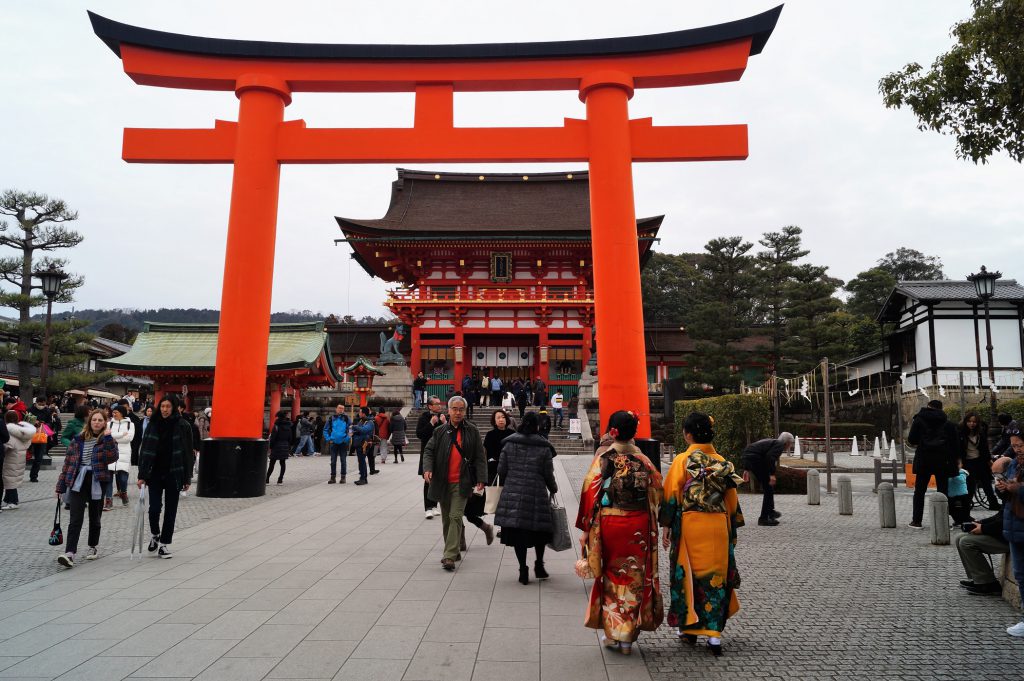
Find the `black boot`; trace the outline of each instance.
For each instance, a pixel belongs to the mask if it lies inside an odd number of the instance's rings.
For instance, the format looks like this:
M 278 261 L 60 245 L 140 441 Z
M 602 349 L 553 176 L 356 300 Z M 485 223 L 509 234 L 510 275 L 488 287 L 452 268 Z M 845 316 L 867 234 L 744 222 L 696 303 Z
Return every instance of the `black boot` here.
M 535 561 L 534 571 L 535 575 L 538 580 L 545 580 L 549 578 L 549 574 L 546 572 L 543 561 Z
M 524 585 L 529 585 L 529 569 L 524 566 L 520 567 L 519 574 L 519 582 Z

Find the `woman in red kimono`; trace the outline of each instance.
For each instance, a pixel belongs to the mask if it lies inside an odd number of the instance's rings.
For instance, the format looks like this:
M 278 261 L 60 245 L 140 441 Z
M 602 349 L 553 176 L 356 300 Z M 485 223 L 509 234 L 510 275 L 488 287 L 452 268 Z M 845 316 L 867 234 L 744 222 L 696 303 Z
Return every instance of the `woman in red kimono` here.
M 582 540 L 588 572 L 595 577 L 585 624 L 588 628 L 603 629 L 602 644 L 628 656 L 641 630 L 654 631 L 663 619 L 663 605 L 658 578 L 658 529 L 657 516 L 662 487 L 660 474 L 651 462 L 633 443 L 639 421 L 633 412 L 617 411 L 609 419 L 608 430 L 584 480 L 576 526 L 584 532 Z

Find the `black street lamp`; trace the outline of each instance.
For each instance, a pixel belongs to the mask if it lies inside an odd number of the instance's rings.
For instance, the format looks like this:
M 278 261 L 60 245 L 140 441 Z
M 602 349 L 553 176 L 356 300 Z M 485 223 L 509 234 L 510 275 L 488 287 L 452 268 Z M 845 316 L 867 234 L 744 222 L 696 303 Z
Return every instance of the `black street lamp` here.
M 990 444 L 996 440 L 1001 432 L 997 419 L 997 399 L 994 389 L 995 381 L 992 337 L 990 321 L 990 299 L 995 295 L 996 281 L 1002 277 L 1000 272 L 989 272 L 983 265 L 979 272 L 969 275 L 966 279 L 974 284 L 978 298 L 983 301 L 984 307 L 987 343 L 986 347 L 990 384 L 990 409 L 989 432 Z
M 47 300 L 47 309 L 44 340 L 42 350 L 42 361 L 40 375 L 41 390 L 44 398 L 48 398 L 47 384 L 48 380 L 48 370 L 51 330 L 52 302 L 59 293 L 61 285 L 70 276 L 53 266 L 45 270 L 40 270 L 33 273 L 36 278 L 40 280 L 43 293 Z

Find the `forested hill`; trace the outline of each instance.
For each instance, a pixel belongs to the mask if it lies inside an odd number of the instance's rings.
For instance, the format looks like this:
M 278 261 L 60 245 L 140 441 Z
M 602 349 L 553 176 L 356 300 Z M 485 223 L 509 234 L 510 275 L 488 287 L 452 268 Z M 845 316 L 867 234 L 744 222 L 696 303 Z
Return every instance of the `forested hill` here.
M 220 310 L 188 308 L 161 308 L 143 310 L 133 309 L 84 309 L 54 314 L 54 319 L 65 319 L 73 316 L 76 320 L 89 321 L 87 330 L 109 339 L 131 343 L 145 322 L 194 323 L 218 323 Z M 278 323 L 301 322 L 326 320 L 347 324 L 370 323 L 387 323 L 393 320 L 383 318 L 367 317 L 356 319 L 349 316 L 332 315 L 306 310 L 292 310 L 285 312 L 275 312 L 271 314 L 271 322 Z M 34 315 L 35 319 L 44 320 L 44 314 Z

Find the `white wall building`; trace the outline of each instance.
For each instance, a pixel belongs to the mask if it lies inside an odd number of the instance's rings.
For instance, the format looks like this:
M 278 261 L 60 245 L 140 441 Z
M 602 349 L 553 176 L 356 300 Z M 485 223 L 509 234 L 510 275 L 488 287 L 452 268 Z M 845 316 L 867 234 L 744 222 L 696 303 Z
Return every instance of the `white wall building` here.
M 974 284 L 969 281 L 908 281 L 899 283 L 888 297 L 877 318 L 881 322 L 896 325 L 896 329 L 885 338 L 884 363 L 889 371 L 905 372 L 904 393 L 936 386 L 953 387 L 959 385 L 962 373 L 964 386 L 988 388 L 990 384 L 984 304 L 976 295 Z M 998 280 L 994 296 L 990 301 L 991 331 L 995 385 L 1002 389 L 1020 389 L 1024 382 L 1024 288 L 1014 280 Z

